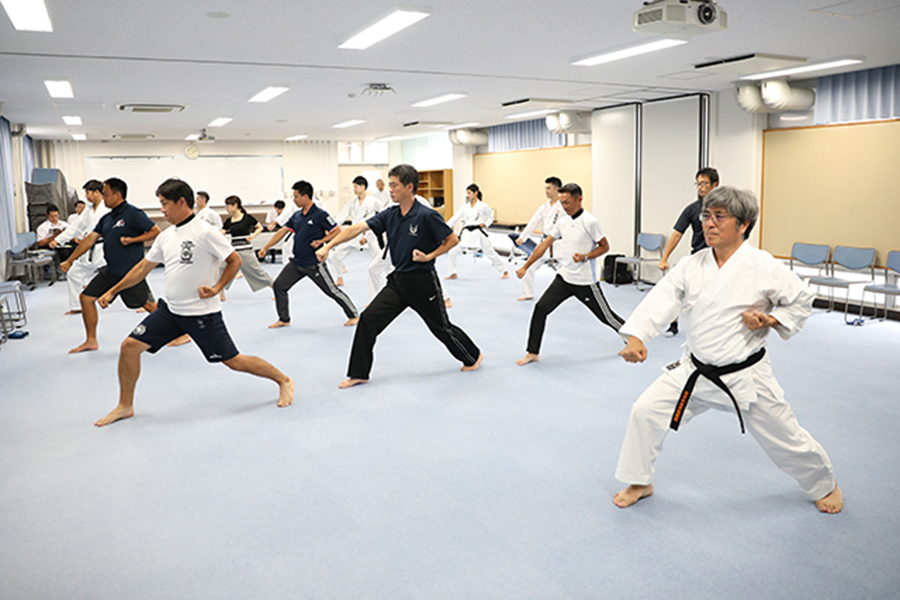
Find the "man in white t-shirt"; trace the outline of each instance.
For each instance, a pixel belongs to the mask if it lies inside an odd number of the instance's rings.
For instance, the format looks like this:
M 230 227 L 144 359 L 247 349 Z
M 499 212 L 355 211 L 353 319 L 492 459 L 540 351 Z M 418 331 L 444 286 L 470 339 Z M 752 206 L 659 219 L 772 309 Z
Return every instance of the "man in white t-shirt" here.
M 559 202 L 559 189 L 562 185 L 562 181 L 554 175 L 545 179 L 545 194 L 548 200 L 538 208 L 524 229 L 520 234 L 509 234 L 515 244 L 520 247 L 539 227 L 543 237 L 547 236 L 559 219 L 565 216 L 565 212 Z M 517 299 L 521 301 L 534 300 L 534 286 L 535 274 L 540 267 L 551 261 L 553 256 L 535 261 L 522 278 L 522 295 Z M 550 251 L 552 256 L 553 248 L 551 246 Z
M 196 194 L 196 214 L 198 218 L 210 224 L 217 230 L 221 230 L 223 226 L 223 223 L 220 215 L 208 205 L 210 199 L 208 193 L 204 191 L 198 191 Z
M 625 321 L 611 309 L 599 285 L 594 261 L 609 250 L 609 244 L 596 217 L 582 208 L 582 189 L 577 183 L 569 183 L 559 188 L 560 202 L 566 214 L 553 228 L 520 269 L 516 271 L 518 278 L 523 278 L 529 268 L 556 242 L 556 256 L 560 263 L 559 271 L 551 284 L 538 301 L 532 315 L 526 355 L 516 363 L 521 366 L 538 361 L 541 343 L 547 317 L 564 301 L 573 296 L 583 303 L 599 320 L 617 332 Z
M 51 204 L 47 208 L 46 212 L 47 220 L 40 224 L 37 228 L 36 233 L 37 244 L 42 247 L 48 245 L 68 227 L 68 223 L 59 218 L 59 211 L 57 207 Z
M 219 293 L 240 268 L 241 258 L 221 232 L 193 214 L 194 193 L 188 184 L 178 179 L 168 179 L 156 191 L 165 219 L 173 225 L 159 235 L 148 253 L 124 278 L 98 299 L 99 306 L 106 308 L 120 290 L 133 286 L 144 279 L 158 263 L 163 263 L 165 270 L 165 300 L 160 298 L 157 309 L 143 320 L 122 343 L 118 368 L 120 388 L 120 403 L 107 415 L 94 424 L 100 427 L 133 416 L 134 391 L 140 371 L 141 354 L 146 351 L 155 353 L 172 341 L 186 334 L 199 346 L 208 362 L 221 362 L 233 370 L 244 372 L 275 381 L 280 387 L 279 408 L 293 403 L 294 381 L 261 358 L 240 354 L 231 339 L 222 317 Z M 223 260 L 227 264 L 224 272 L 219 276 L 219 265 Z

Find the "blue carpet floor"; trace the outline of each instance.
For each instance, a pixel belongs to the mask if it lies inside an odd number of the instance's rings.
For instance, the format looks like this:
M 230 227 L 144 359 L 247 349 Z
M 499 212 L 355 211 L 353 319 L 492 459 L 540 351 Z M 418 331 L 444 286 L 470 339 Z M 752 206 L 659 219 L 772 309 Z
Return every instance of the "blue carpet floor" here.
M 244 281 L 236 281 L 223 308 L 226 321 L 241 352 L 265 357 L 297 381 L 295 405 L 278 410 L 275 384 L 207 363 L 193 344 L 144 356 L 134 418 L 99 430 L 91 425 L 117 402 L 117 346 L 141 318 L 118 303 L 100 314 L 100 351 L 72 356 L 65 352 L 84 339 L 79 316 L 66 316 L 65 284 L 28 292 L 30 336 L 0 348 L 0 599 L 354 598 L 417 599 L 641 598 L 694 599 L 898 598 L 900 586 L 900 518 L 892 503 L 900 494 L 900 359 L 900 323 L 846 327 L 838 314 L 815 312 L 800 335 L 786 343 L 770 335 L 772 364 L 800 421 L 828 450 L 847 503 L 841 515 L 820 515 L 790 478 L 774 468 L 750 436 L 741 436 L 734 414 L 712 411 L 670 436 L 657 466 L 656 495 L 624 511 L 610 500 L 621 486 L 612 475 L 631 405 L 664 365 L 680 355 L 684 335 L 652 341 L 647 363 L 630 366 L 617 357 L 622 341 L 573 299 L 550 317 L 540 362 L 519 368 L 533 302 L 518 302 L 520 282 L 500 279 L 487 260 L 460 256 L 459 280 L 444 282 L 453 302 L 450 318 L 469 333 L 486 355 L 481 370 L 466 374 L 411 311 L 404 314 L 379 338 L 371 383 L 341 391 L 353 329 L 343 327 L 343 312 L 310 282 L 300 281 L 291 292 L 293 326 L 268 331 L 276 316 L 268 289 L 252 295 Z M 366 303 L 366 254 L 348 256 L 347 290 L 361 308 Z M 612 307 L 626 318 L 644 295 L 631 286 L 603 286 Z M 161 269 L 148 278 L 155 293 L 164 294 Z M 538 293 L 548 285 L 553 272 L 544 268 L 537 277 Z M 274 276 L 281 265 L 265 265 Z

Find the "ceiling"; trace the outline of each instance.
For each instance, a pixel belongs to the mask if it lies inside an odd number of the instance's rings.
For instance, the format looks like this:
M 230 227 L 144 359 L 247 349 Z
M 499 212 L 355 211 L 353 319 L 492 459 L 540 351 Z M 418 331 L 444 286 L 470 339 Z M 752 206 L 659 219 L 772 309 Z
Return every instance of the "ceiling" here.
M 700 35 L 679 47 L 595 67 L 572 67 L 572 59 L 654 38 L 631 31 L 633 13 L 642 6 L 639 0 L 463 0 L 422 2 L 432 16 L 367 50 L 341 50 L 336 46 L 401 4 L 383 0 L 284 1 L 194 0 L 92 0 L 88 2 L 47 1 L 54 33 L 17 32 L 0 9 L 0 99 L 3 115 L 14 124 L 24 123 L 35 139 L 69 139 L 72 132 L 86 133 L 88 140 L 111 139 L 114 135 L 153 134 L 157 139 L 182 140 L 218 117 L 233 117 L 231 124 L 208 131 L 221 140 L 280 140 L 302 133 L 313 139 L 358 140 L 429 132 L 425 127 L 403 128 L 406 122 L 457 123 L 475 121 L 485 126 L 507 122 L 501 103 L 528 97 L 572 101 L 571 107 L 586 109 L 698 91 L 729 90 L 737 74 L 694 72 L 693 65 L 756 52 L 817 61 L 850 55 L 865 57 L 864 63 L 843 70 L 865 69 L 900 64 L 900 0 L 721 0 L 718 5 L 728 13 L 728 30 Z M 128 102 L 182 104 L 188 108 L 178 114 L 137 114 L 120 112 L 115 105 Z M 46 79 L 70 80 L 76 97 L 64 100 L 50 98 L 42 82 Z M 291 91 L 265 104 L 250 104 L 246 100 L 269 85 L 289 85 Z M 451 92 L 467 93 L 466 98 L 430 108 L 411 108 L 412 103 Z M 360 93 L 370 83 L 386 83 L 396 90 L 379 96 Z M 366 119 L 365 125 L 335 130 L 331 125 L 351 119 Z M 64 115 L 80 115 L 84 125 L 70 128 L 61 121 Z

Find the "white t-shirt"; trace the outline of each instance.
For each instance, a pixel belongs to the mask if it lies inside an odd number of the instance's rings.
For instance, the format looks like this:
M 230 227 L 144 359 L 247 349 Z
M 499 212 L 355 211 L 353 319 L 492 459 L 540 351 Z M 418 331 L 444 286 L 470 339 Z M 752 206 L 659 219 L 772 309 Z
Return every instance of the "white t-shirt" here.
M 223 222 L 219 214 L 207 205 L 202 209 L 196 213 L 197 217 L 208 223 L 218 230 L 222 230 Z
M 592 251 L 605 236 L 597 219 L 590 213 L 582 209 L 576 219 L 564 214 L 548 234 L 558 241 L 554 243 L 554 255 L 561 265 L 559 272 L 565 282 L 575 285 L 589 285 L 597 281 L 594 259 L 578 263 L 574 262 L 573 257 L 575 253 L 587 254 Z
M 52 235 L 55 230 L 63 231 L 68 227 L 68 223 L 60 219 L 56 224 L 51 223 L 48 219 L 38 226 L 36 233 L 36 238 L 38 242 Z
M 221 304 L 218 295 L 204 299 L 200 298 L 198 288 L 203 285 L 212 286 L 218 281 L 220 265 L 234 250 L 223 234 L 206 222 L 196 216 L 183 225 L 167 227 L 156 239 L 144 258 L 150 262 L 163 263 L 165 268 L 165 298 L 172 313 L 181 316 L 193 316 L 211 314 L 221 311 Z

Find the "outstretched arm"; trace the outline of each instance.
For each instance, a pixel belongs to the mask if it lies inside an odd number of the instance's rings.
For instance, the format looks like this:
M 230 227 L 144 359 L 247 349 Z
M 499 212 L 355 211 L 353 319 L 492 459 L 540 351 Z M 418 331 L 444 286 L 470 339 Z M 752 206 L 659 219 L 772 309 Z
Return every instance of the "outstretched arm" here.
M 534 264 L 546 251 L 553 243 L 556 239 L 549 235 L 535 248 L 535 249 L 529 257 L 524 265 L 516 271 L 517 277 L 521 279 L 530 266 Z
M 62 262 L 59 269 L 66 273 L 71 267 L 75 260 L 90 250 L 90 249 L 100 237 L 100 233 L 92 232 L 82 240 L 66 261 Z
M 683 234 L 674 229 L 670 236 L 659 263 L 658 266 L 662 271 L 667 271 L 669 267 L 668 262 L 668 258 L 677 246 L 681 239 Z
M 97 301 L 100 306 L 105 309 L 112 302 L 116 295 L 122 290 L 127 289 L 137 284 L 144 279 L 155 268 L 158 263 L 149 261 L 145 258 L 136 265 L 114 286 L 100 297 Z
M 329 253 L 332 248 L 346 241 L 354 238 L 358 235 L 370 229 L 366 221 L 361 222 L 345 228 L 337 227 L 337 235 L 326 244 L 317 250 L 316 255 L 320 262 L 324 262 L 327 258 Z
M 283 227 L 274 234 L 258 252 L 257 254 L 260 259 L 264 258 L 271 247 L 275 245 L 290 233 L 290 229 L 286 227 Z

